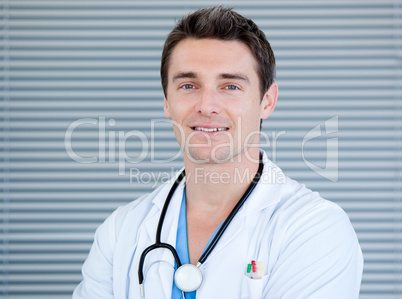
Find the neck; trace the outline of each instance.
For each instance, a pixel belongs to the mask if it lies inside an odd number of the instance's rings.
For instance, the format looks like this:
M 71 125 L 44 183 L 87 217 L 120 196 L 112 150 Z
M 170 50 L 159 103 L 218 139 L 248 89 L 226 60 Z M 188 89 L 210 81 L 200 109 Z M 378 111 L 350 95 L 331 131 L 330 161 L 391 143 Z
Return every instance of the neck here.
M 216 164 L 210 163 L 200 164 L 194 163 L 185 157 L 186 181 L 186 197 L 188 208 L 193 208 L 201 212 L 220 213 L 227 214 L 234 207 L 251 183 L 258 169 L 259 163 L 259 151 L 257 147 L 252 153 L 250 150 L 250 157 L 242 156 L 239 162 L 235 157 L 232 161 Z

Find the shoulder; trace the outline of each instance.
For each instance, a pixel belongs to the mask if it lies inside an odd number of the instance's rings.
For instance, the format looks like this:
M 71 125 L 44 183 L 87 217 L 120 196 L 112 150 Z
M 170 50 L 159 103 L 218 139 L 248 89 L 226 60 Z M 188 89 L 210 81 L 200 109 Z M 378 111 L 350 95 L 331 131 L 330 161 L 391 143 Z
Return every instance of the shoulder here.
M 321 197 L 319 193 L 311 190 L 304 185 L 284 175 L 280 168 L 270 161 L 265 164 L 276 172 L 276 177 L 284 178 L 276 183 L 275 188 L 266 187 L 264 191 L 269 191 L 270 196 L 276 197 L 272 200 L 276 202 L 270 213 L 272 213 L 268 225 L 275 227 L 275 244 L 285 247 L 291 248 L 290 244 L 294 245 L 300 242 L 300 244 L 308 242 L 313 245 L 317 242 L 325 241 L 328 246 L 331 242 L 335 246 L 341 243 L 348 243 L 354 247 L 358 246 L 357 237 L 348 216 L 344 210 L 337 204 Z
M 116 231 L 119 231 L 124 224 L 128 220 L 133 220 L 133 219 L 137 222 L 142 222 L 146 216 L 150 213 L 153 207 L 158 204 L 156 201 L 160 201 L 158 197 L 163 197 L 168 190 L 171 184 L 167 183 L 160 186 L 150 193 L 145 194 L 139 198 L 127 204 L 116 209 L 110 216 L 115 223 Z
M 278 204 L 276 211 L 277 216 L 286 219 L 288 229 L 299 227 L 303 225 L 314 224 L 320 224 L 321 228 L 325 224 L 331 225 L 337 222 L 343 222 L 348 225 L 351 225 L 348 217 L 344 210 L 337 204 L 321 197 L 320 194 L 309 189 L 304 185 L 290 179 L 289 182 L 292 191 L 287 197 L 282 199 Z
M 341 207 L 335 203 L 321 197 L 319 193 L 311 190 L 304 185 L 286 176 L 279 167 L 272 162 L 268 160 L 265 164 L 266 171 L 271 179 L 268 185 L 262 188 L 263 193 L 268 193 L 272 201 L 277 202 L 272 216 L 283 222 L 287 227 L 297 226 L 306 222 L 320 222 L 345 221 L 350 224 L 348 217 Z
M 356 234 L 347 214 L 340 206 L 335 203 L 322 198 L 320 194 L 309 189 L 304 185 L 286 177 L 286 182 L 278 188 L 278 198 L 268 224 L 274 230 L 269 240 L 270 252 L 269 272 L 271 276 L 269 284 L 270 297 L 277 298 L 305 298 L 309 297 L 320 298 L 351 298 L 352 293 L 354 297 L 358 293 L 363 267 L 363 258 Z M 335 294 L 347 294 L 339 296 Z
M 317 193 L 294 181 L 290 180 L 292 192 L 285 198 L 279 201 L 273 214 L 272 219 L 275 224 L 276 229 L 273 241 L 279 255 L 286 259 L 292 256 L 304 256 L 307 262 L 313 263 L 321 258 L 333 266 L 343 264 L 343 259 L 347 261 L 354 259 L 359 266 L 362 262 L 361 251 L 356 234 L 347 214 L 340 206 L 333 202 L 324 199 Z
M 127 227 L 134 228 L 139 227 L 144 220 L 152 211 L 156 204 L 155 201 L 159 199 L 159 196 L 163 196 L 169 190 L 170 184 L 166 183 L 160 186 L 150 193 L 145 194 L 129 203 L 119 207 L 110 215 L 106 219 L 97 229 L 96 235 L 104 236 L 107 235 L 107 239 L 111 242 L 116 242 L 122 230 Z M 159 211 L 157 207 L 156 211 Z

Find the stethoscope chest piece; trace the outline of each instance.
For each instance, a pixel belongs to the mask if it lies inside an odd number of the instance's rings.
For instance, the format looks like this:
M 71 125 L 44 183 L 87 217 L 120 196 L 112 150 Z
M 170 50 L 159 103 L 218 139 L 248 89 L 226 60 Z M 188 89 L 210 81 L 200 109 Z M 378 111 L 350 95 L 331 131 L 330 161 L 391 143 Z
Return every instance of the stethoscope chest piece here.
M 197 266 L 190 264 L 184 264 L 177 269 L 174 276 L 175 283 L 177 287 L 181 290 L 185 292 L 192 292 L 199 288 L 202 282 L 202 274 L 200 270 Z

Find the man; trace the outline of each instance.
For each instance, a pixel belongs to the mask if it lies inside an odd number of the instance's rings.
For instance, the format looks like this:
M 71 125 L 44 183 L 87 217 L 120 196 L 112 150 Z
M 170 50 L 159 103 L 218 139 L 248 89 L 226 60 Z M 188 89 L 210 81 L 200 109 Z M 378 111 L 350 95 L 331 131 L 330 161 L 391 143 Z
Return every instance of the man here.
M 229 9 L 215 7 L 196 11 L 180 21 L 167 38 L 163 51 L 161 69 L 165 115 L 172 119 L 175 135 L 183 151 L 185 173 L 154 191 L 115 211 L 97 230 L 91 251 L 83 267 L 83 280 L 74 293 L 73 298 L 277 298 L 358 298 L 361 279 L 363 259 L 355 233 L 346 214 L 336 205 L 287 177 L 259 150 L 259 132 L 261 123 L 274 109 L 279 89 L 274 81 L 275 65 L 274 55 L 262 31 L 250 20 Z

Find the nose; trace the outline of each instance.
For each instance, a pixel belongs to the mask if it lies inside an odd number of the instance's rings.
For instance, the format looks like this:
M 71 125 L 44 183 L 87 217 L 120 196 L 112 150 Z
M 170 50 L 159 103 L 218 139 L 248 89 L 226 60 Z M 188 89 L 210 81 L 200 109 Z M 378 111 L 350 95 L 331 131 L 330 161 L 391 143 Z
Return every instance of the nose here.
M 208 116 L 221 113 L 221 106 L 219 102 L 219 96 L 214 92 L 216 91 L 204 89 L 200 94 L 195 108 L 197 113 L 207 116 Z

